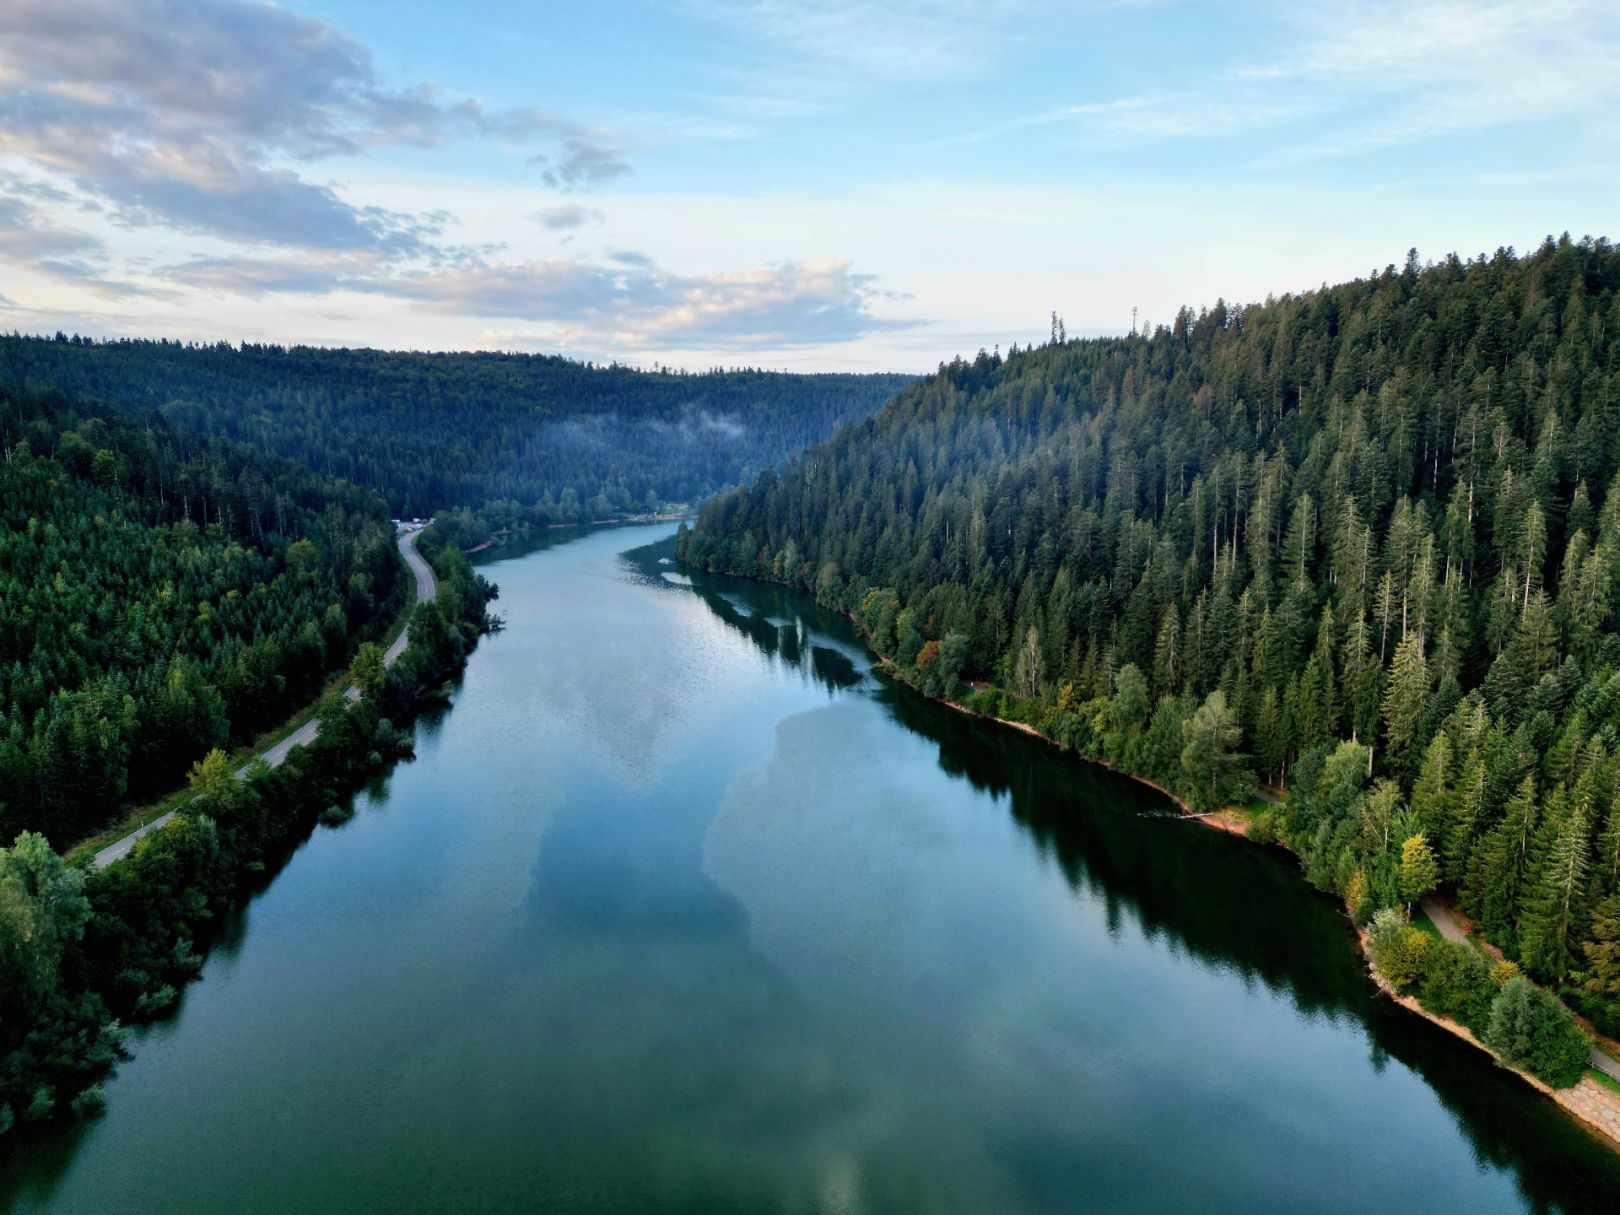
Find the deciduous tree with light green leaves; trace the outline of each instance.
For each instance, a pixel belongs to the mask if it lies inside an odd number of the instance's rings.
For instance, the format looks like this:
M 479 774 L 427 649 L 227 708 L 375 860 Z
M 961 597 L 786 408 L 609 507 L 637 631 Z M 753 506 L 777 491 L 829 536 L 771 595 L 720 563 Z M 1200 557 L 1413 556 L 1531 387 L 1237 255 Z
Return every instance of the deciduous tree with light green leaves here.
M 1211 693 L 1182 727 L 1181 764 L 1189 784 L 1190 800 L 1195 807 L 1204 810 L 1216 809 L 1250 793 L 1254 783 L 1239 747 L 1242 739 L 1241 727 L 1228 706 L 1223 691 L 1217 690 Z
M 374 697 L 380 693 L 384 685 L 386 673 L 383 661 L 384 653 L 381 647 L 375 643 L 365 641 L 357 649 L 348 669 L 349 679 L 363 696 Z
M 1424 835 L 1415 834 L 1402 841 L 1398 875 L 1401 896 L 1408 905 L 1413 904 L 1435 887 L 1440 877 L 1438 862 Z

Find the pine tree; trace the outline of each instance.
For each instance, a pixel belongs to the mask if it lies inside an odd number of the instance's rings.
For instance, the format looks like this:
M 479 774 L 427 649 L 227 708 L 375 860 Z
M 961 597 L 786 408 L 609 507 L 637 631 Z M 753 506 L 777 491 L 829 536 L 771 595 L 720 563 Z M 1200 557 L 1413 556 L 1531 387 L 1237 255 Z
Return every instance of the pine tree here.
M 1503 986 L 1494 1001 L 1484 1041 L 1509 1064 L 1518 1064 L 1528 1060 L 1533 1048 L 1537 1017 L 1534 987 L 1522 977 L 1513 977 Z
M 1376 739 L 1383 688 L 1383 669 L 1381 663 L 1375 660 L 1370 643 L 1370 630 L 1364 615 L 1359 614 L 1347 633 L 1344 645 L 1343 673 L 1348 725 L 1353 736 L 1371 745 Z
M 1430 686 L 1428 666 L 1424 656 L 1422 638 L 1418 633 L 1412 633 L 1401 640 L 1396 649 L 1382 707 L 1387 749 L 1387 762 L 1392 771 L 1404 773 L 1413 766 L 1420 727 L 1426 707 Z
M 1330 607 L 1324 607 L 1315 647 L 1300 679 L 1297 706 L 1297 744 L 1303 750 L 1323 743 L 1334 737 L 1337 728 L 1338 710 L 1333 670 L 1333 615 Z
M 1412 807 L 1427 834 L 1443 843 L 1448 832 L 1451 819 L 1454 796 L 1449 784 L 1452 765 L 1452 747 L 1450 739 L 1444 732 L 1438 732 L 1430 741 L 1412 793 Z
M 1612 896 L 1598 904 L 1594 912 L 1590 938 L 1582 945 L 1586 967 L 1583 986 L 1587 991 L 1600 996 L 1620 997 L 1620 896 Z
M 1165 608 L 1156 642 L 1154 664 L 1154 685 L 1159 695 L 1175 695 L 1181 690 L 1181 672 L 1182 666 L 1180 613 L 1172 602 Z
M 1475 851 L 1469 876 L 1470 910 L 1490 935 L 1508 934 L 1516 922 L 1518 905 L 1528 866 L 1530 846 L 1539 818 L 1534 777 L 1527 775 L 1523 779 L 1516 794 L 1508 801 L 1502 820 L 1493 828 Z
M 1454 794 L 1449 798 L 1449 818 L 1442 840 L 1443 876 L 1450 882 L 1461 883 L 1465 875 L 1470 855 L 1476 843 L 1476 831 L 1481 803 L 1485 793 L 1487 774 L 1483 756 L 1477 747 L 1470 751 L 1463 764 Z
M 1580 810 L 1571 813 L 1554 839 L 1527 905 L 1528 909 L 1520 929 L 1521 951 L 1526 967 L 1538 975 L 1557 980 L 1563 978 L 1575 963 L 1573 930 L 1581 909 L 1589 861 L 1586 817 Z
M 1260 694 L 1253 732 L 1255 740 L 1255 760 L 1268 778 L 1275 779 L 1281 775 L 1287 760 L 1287 739 L 1276 689 L 1268 686 Z

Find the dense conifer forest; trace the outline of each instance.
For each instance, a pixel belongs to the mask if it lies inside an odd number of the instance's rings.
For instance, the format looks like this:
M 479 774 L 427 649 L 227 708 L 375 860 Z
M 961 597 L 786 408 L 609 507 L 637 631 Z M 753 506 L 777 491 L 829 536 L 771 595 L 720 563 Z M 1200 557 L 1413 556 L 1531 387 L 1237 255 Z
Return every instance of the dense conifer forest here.
M 392 529 L 378 495 L 223 441 L 189 436 L 150 416 L 142 421 L 54 394 L 0 391 L 0 743 L 0 838 L 8 842 L 22 829 L 41 832 L 60 848 L 102 825 L 124 804 L 151 798 L 178 783 L 191 763 L 212 748 L 245 742 L 313 699 L 331 671 L 344 668 L 356 643 L 387 624 L 401 578 Z
M 1555 987 L 1612 1033 L 1620 1026 L 1620 253 L 1605 242 L 1561 239 L 1532 252 L 1392 267 L 1358 281 L 1236 308 L 1223 302 L 1137 337 L 1066 342 L 954 362 L 787 467 L 710 502 L 680 544 L 683 558 L 705 568 L 787 581 L 854 615 L 906 679 L 987 713 L 1031 723 L 1065 747 L 1163 783 L 1201 810 L 1247 797 L 1259 778 L 1290 794 L 1253 829 L 1296 850 L 1311 881 L 1343 898 L 1360 923 L 1440 885 L 1511 960 L 1496 971 L 1383 915 L 1373 945 L 1394 982 L 1464 1019 L 1510 1059 L 1561 1085 L 1578 1076 L 1585 1049 L 1515 969 Z
M 85 393 L 120 407 L 155 410 L 185 430 L 238 440 L 322 473 L 378 490 L 396 515 L 425 515 L 449 507 L 506 506 L 500 517 L 549 522 L 584 521 L 690 501 L 737 483 L 832 434 L 842 424 L 869 416 L 911 377 L 895 375 L 795 374 L 742 370 L 690 374 L 593 365 L 553 356 L 464 353 L 437 354 L 295 347 L 25 337 L 0 335 L 0 381 Z
M 453 673 L 492 621 L 485 609 L 496 591 L 453 545 L 440 545 L 430 535 L 418 544 L 439 576 L 439 597 L 412 608 L 409 643 L 397 662 L 383 670 L 380 646 L 363 641 L 348 669 L 360 699 L 329 694 L 318 704 L 319 734 L 312 743 L 294 749 L 278 768 L 255 765 L 240 779 L 222 749 L 207 750 L 208 733 L 176 738 L 174 759 L 190 756 L 189 793 L 167 827 L 143 839 L 128 857 L 103 869 L 70 864 L 37 831 L 23 830 L 0 853 L 0 1135 L 27 1124 L 95 1111 L 103 1103 L 101 1080 L 124 1054 L 129 1025 L 165 1015 L 182 987 L 197 976 L 224 913 L 277 866 L 318 821 L 341 822 L 349 813 L 343 799 L 414 745 L 405 729 L 424 693 Z M 319 581 L 342 568 L 333 554 L 317 548 L 315 565 L 289 575 Z M 207 570 L 209 546 L 194 544 L 190 563 Z M 87 432 L 106 442 L 112 428 L 104 421 Z M 363 494 L 368 520 L 382 504 Z

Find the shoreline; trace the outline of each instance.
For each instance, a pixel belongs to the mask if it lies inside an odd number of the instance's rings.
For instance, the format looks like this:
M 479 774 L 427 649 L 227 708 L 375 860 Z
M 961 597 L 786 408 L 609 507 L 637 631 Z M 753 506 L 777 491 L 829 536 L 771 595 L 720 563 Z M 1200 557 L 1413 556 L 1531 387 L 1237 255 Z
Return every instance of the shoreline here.
M 1607 1146 L 1620 1153 L 1620 1095 L 1586 1075 L 1567 1089 L 1554 1089 L 1536 1077 L 1507 1063 L 1465 1026 L 1423 1007 L 1416 998 L 1396 992 L 1379 972 L 1368 947 L 1367 932 L 1355 928 L 1357 945 L 1371 980 L 1380 993 L 1400 1006 L 1486 1052 L 1498 1066 L 1513 1074 L 1599 1134 Z M 979 713 L 957 702 L 929 696 L 899 674 L 892 661 L 880 655 L 880 663 L 899 681 L 918 694 L 971 717 L 1013 728 L 1037 739 L 1084 763 L 1092 764 L 1152 788 L 1181 809 L 1180 818 L 1251 842 L 1229 806 L 1207 814 L 1194 814 L 1186 801 L 1150 778 L 1114 768 L 1106 762 L 1064 751 L 1054 740 L 1028 724 Z M 1280 839 L 1275 844 L 1295 855 Z
M 462 550 L 465 555 L 472 555 L 502 546 L 512 538 L 524 535 L 527 531 L 538 531 L 618 525 L 638 525 L 695 520 L 697 514 L 689 512 L 677 514 L 621 516 L 583 521 L 528 525 L 521 531 L 507 531 L 493 535 L 476 546 Z
M 1357 944 L 1371 981 L 1386 998 L 1487 1053 L 1498 1066 L 1513 1074 L 1599 1134 L 1607 1146 L 1620 1153 L 1620 1095 L 1586 1075 L 1567 1089 L 1554 1089 L 1536 1077 L 1504 1062 L 1494 1050 L 1476 1037 L 1467 1027 L 1423 1007 L 1416 998 L 1396 992 L 1386 981 L 1372 960 L 1366 931 L 1355 929 Z M 899 674 L 892 661 L 880 655 L 880 663 L 899 681 L 918 694 L 971 717 L 1013 728 L 1037 739 L 1084 763 L 1092 764 L 1152 788 L 1181 809 L 1180 818 L 1251 842 L 1229 806 L 1207 814 L 1194 814 L 1186 801 L 1150 778 L 1114 768 L 1105 762 L 1065 751 L 1054 740 L 1028 724 L 979 713 L 955 701 L 927 695 Z M 1275 844 L 1295 855 L 1280 839 Z
M 1366 932 L 1352 926 L 1370 980 L 1383 996 L 1488 1054 L 1496 1064 L 1547 1097 L 1596 1134 L 1610 1150 L 1620 1153 L 1620 1095 L 1586 1075 L 1567 1089 L 1554 1089 L 1526 1072 L 1503 1062 L 1498 1055 L 1460 1024 L 1426 1009 L 1413 997 L 1402 995 L 1391 988 L 1379 973 L 1368 949 Z M 969 717 L 1020 731 L 1073 759 L 1093 765 L 1146 786 L 1161 794 L 1182 812 L 1176 818 L 1252 842 L 1230 806 L 1204 815 L 1195 813 L 1184 799 L 1150 778 L 1115 768 L 1106 762 L 1069 751 L 1034 726 L 978 712 L 958 702 L 924 692 L 902 674 L 893 660 L 874 649 L 853 612 L 830 609 L 850 620 L 880 668 L 920 697 Z M 725 577 L 736 577 L 798 590 L 783 580 L 720 573 Z M 1297 857 L 1279 838 L 1274 844 Z M 712 575 L 720 571 L 701 570 Z

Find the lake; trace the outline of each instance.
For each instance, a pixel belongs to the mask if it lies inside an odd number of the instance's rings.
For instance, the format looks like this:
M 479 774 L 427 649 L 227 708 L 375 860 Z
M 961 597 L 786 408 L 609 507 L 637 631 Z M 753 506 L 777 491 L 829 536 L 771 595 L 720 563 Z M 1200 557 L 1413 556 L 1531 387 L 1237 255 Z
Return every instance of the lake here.
M 28 1212 L 1056 1212 L 1480 1212 L 1618 1209 L 1620 1156 L 1482 1055 L 1374 994 L 1338 908 L 1306 887 L 1290 857 L 1170 817 L 1170 804 L 1143 787 L 922 699 L 878 674 L 850 624 L 781 589 L 678 573 L 667 525 L 565 533 L 538 550 L 489 563 L 506 629 L 480 642 L 447 710 L 417 723 L 417 756 L 359 795 L 351 822 L 317 831 L 228 925 L 173 1016 L 138 1033 L 99 1119 L 28 1142 L 1 1159 L 0 1200 Z

